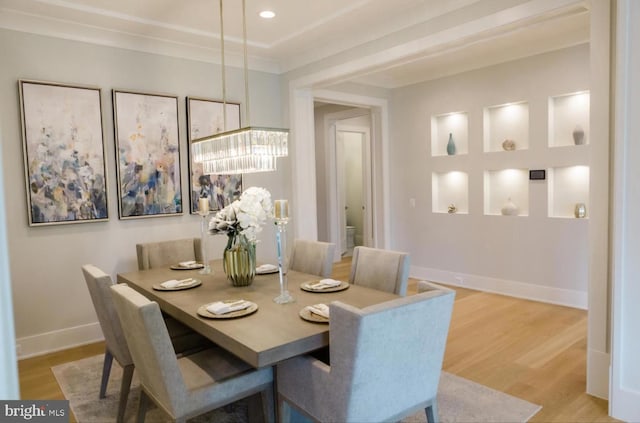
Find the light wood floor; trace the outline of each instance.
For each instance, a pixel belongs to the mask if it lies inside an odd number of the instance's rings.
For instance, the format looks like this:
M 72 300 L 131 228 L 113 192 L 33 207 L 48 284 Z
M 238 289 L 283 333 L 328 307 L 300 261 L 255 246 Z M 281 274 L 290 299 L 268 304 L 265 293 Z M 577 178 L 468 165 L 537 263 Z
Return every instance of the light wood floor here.
M 586 394 L 586 343 L 587 315 L 586 311 L 518 299 L 456 287 L 456 298 L 445 357 L 444 370 L 512 395 L 543 406 L 530 422 L 615 422 L 607 414 L 607 402 Z M 50 368 L 56 365 L 103 353 L 104 344 L 99 343 L 19 361 L 19 371 L 22 399 L 64 399 Z M 333 278 L 348 280 L 350 258 L 335 264 Z M 408 291 L 409 295 L 416 293 L 416 280 L 410 279 Z

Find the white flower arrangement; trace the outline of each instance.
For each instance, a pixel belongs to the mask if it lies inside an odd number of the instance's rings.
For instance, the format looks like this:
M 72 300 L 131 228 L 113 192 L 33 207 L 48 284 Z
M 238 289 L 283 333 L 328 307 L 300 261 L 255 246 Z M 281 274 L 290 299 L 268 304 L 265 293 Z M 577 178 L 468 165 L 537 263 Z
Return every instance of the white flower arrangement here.
M 225 234 L 232 238 L 238 235 L 243 235 L 250 242 L 256 242 L 258 233 L 262 231 L 262 229 L 268 218 L 272 217 L 273 212 L 272 207 L 271 194 L 266 189 L 258 187 L 250 187 L 241 194 L 240 198 L 236 200 L 215 214 L 211 219 L 209 223 L 209 232 L 212 234 Z

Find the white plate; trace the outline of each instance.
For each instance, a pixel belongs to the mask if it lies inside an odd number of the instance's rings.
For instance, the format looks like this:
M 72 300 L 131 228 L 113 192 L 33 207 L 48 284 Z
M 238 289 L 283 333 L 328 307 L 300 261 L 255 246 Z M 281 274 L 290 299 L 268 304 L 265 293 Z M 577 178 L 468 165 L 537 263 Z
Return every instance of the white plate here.
M 256 268 L 256 274 L 259 275 L 270 274 L 277 273 L 279 272 L 279 268 L 276 266 L 274 270 L 273 268 L 271 269 L 263 270 L 261 271 Z
M 329 319 L 311 312 L 308 308 L 304 307 L 306 308 L 301 309 L 299 313 L 299 316 L 304 320 L 316 323 L 322 323 L 327 324 L 329 323 Z
M 185 266 L 178 264 L 171 265 L 170 268 L 173 270 L 188 270 L 201 269 L 205 266 L 201 263 L 196 263 L 192 265 Z

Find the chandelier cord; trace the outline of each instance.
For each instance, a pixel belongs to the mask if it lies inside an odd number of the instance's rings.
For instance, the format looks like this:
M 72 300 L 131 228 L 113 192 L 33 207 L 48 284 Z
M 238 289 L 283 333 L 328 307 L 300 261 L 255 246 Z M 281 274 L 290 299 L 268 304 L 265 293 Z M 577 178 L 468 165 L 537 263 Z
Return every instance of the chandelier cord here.
M 249 93 L 248 70 L 248 64 L 247 41 L 246 18 L 246 1 L 242 0 L 243 27 L 243 35 L 244 65 L 245 99 L 245 103 L 246 126 L 250 126 L 250 112 Z
M 220 18 L 220 30 L 221 38 L 220 36 L 221 44 L 221 63 L 222 85 L 223 109 L 223 131 L 221 132 L 226 132 L 226 82 L 225 59 L 225 48 L 224 35 L 223 12 L 223 0 L 219 0 Z

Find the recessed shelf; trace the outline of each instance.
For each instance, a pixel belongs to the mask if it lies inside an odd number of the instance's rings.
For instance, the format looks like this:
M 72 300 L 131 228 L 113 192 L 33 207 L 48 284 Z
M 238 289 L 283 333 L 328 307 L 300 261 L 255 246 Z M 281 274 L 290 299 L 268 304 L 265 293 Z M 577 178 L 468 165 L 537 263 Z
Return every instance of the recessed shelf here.
M 549 120 L 549 127 L 548 141 L 550 147 L 569 146 L 577 145 L 573 135 L 575 129 L 582 130 L 584 134 L 582 144 L 589 144 L 589 124 L 590 102 L 590 95 L 589 91 L 583 91 L 581 92 L 573 93 L 550 97 L 548 106 Z
M 515 150 L 524 150 L 529 148 L 529 106 L 527 102 L 519 102 L 493 106 L 484 108 L 483 118 L 484 126 L 484 152 L 492 152 L 505 151 L 503 144 L 506 140 L 510 140 L 514 142 L 515 146 Z
M 468 214 L 469 210 L 468 201 L 468 173 L 459 171 L 453 171 L 444 173 L 432 173 L 432 211 L 435 213 L 448 213 L 449 205 L 453 205 L 457 208 L 455 214 Z
M 529 212 L 529 198 L 528 169 L 504 169 L 502 170 L 492 170 L 484 172 L 484 213 L 487 215 L 502 215 L 502 208 L 510 201 L 518 207 L 517 216 L 528 216 Z
M 447 150 L 447 145 L 449 138 L 449 134 L 451 134 L 454 142 L 456 151 L 455 155 L 468 154 L 468 116 L 466 112 L 455 112 L 446 114 L 436 115 L 431 117 L 431 152 L 432 156 L 444 156 L 448 155 Z
M 558 167 L 549 169 L 548 184 L 548 213 L 550 217 L 575 218 L 575 208 L 577 204 L 584 204 L 586 208 L 586 215 L 588 218 L 589 212 L 589 175 L 590 171 L 588 166 L 569 166 L 567 167 Z

